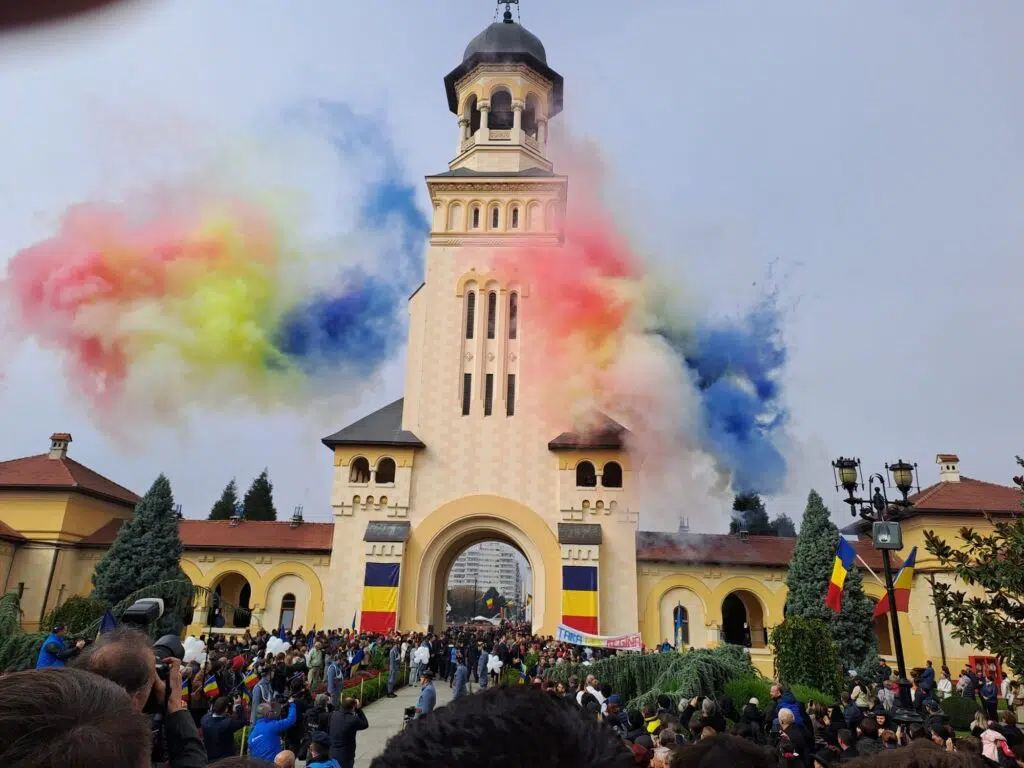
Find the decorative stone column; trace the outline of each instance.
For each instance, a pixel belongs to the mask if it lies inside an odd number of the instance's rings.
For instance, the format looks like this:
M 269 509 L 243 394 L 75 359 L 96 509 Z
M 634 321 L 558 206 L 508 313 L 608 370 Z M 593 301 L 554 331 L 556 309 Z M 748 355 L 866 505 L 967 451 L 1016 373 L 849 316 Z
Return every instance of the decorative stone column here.
M 548 122 L 546 117 L 538 117 L 538 142 L 542 147 L 546 146 L 547 141 L 548 127 Z
M 489 141 L 490 137 L 489 132 L 489 116 L 490 104 L 489 100 L 484 100 L 477 103 L 481 114 L 480 141 L 485 142 Z
M 468 117 L 460 117 L 458 121 L 459 129 L 459 142 L 456 154 L 461 154 L 465 149 L 466 142 L 470 135 L 469 129 L 470 121 Z
M 525 102 L 521 100 L 512 100 L 513 118 L 512 140 L 516 143 L 523 144 L 522 133 L 522 113 L 525 106 Z

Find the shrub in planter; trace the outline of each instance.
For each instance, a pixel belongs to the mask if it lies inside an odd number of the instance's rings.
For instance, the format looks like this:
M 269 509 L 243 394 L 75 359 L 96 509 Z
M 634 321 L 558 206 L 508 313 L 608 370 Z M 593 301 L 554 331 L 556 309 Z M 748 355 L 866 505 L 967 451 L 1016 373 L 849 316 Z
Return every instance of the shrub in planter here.
M 800 702 L 806 704 L 812 701 L 823 703 L 827 706 L 838 702 L 838 697 L 833 694 L 827 693 L 809 686 L 801 685 L 792 685 L 791 690 L 795 698 Z
M 751 698 L 757 698 L 762 709 L 768 706 L 770 699 L 770 682 L 761 678 L 747 677 L 729 681 L 724 686 L 724 694 L 732 698 L 734 705 L 738 711 L 742 711 L 743 706 L 747 704 Z
M 770 631 L 770 644 L 774 653 L 776 679 L 788 686 L 804 686 L 828 692 L 827 700 L 837 697 L 839 692 L 838 659 L 836 646 L 827 624 L 819 619 L 808 619 L 798 616 L 790 616 Z

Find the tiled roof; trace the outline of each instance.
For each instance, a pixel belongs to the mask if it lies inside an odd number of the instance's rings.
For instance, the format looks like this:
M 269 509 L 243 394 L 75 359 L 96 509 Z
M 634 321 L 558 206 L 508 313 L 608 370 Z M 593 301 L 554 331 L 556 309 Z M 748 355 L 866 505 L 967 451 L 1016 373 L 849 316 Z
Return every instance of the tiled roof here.
M 794 555 L 797 539 L 792 537 L 748 536 L 744 539 L 734 534 L 679 534 L 638 531 L 636 535 L 636 546 L 637 560 L 658 561 L 681 563 L 758 566 L 784 568 L 788 567 Z M 850 541 L 856 552 L 874 570 L 882 567 L 881 554 L 868 542 Z M 894 555 L 894 566 L 899 567 L 901 560 Z
M 937 454 L 937 463 L 958 463 L 960 460 L 958 455 L 954 454 L 943 454 L 939 453 L 941 454 Z
M 41 454 L 7 461 L 0 462 L 0 490 L 53 490 L 74 491 L 105 500 L 134 507 L 141 498 L 133 492 L 99 474 L 70 458 L 51 458 L 49 454 Z
M 251 550 L 278 551 L 331 552 L 334 525 L 331 523 L 302 523 L 294 527 L 289 522 L 265 521 L 244 521 L 233 527 L 230 521 L 182 520 L 180 524 L 180 535 L 185 549 Z M 124 521 L 114 520 L 78 543 L 82 547 L 110 547 Z
M 422 448 L 426 446 L 412 432 L 401 429 L 404 399 L 399 399 L 388 405 L 349 425 L 322 440 L 323 444 L 332 448 L 337 445 L 378 446 L 389 446 Z
M 604 414 L 595 413 L 595 426 L 586 432 L 580 432 L 570 431 L 562 433 L 548 443 L 549 450 L 606 449 L 618 450 L 624 447 L 626 438 L 629 432 L 625 427 Z
M 17 542 L 27 541 L 24 537 L 4 522 L 0 521 L 0 539 Z

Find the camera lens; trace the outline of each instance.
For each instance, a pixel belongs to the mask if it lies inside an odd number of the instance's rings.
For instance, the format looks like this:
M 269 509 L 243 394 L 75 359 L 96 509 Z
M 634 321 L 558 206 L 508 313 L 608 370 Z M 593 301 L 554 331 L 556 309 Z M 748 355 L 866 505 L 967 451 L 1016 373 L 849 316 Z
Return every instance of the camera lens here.
M 161 637 L 154 643 L 153 648 L 154 653 L 157 659 L 174 658 L 179 660 L 183 660 L 185 653 L 184 647 L 178 636 L 169 634 Z

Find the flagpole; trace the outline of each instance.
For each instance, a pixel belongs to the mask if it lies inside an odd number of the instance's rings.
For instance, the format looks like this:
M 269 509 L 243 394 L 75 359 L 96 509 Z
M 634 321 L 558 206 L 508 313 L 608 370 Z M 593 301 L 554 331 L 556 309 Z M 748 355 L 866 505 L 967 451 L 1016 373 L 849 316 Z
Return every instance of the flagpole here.
M 885 583 L 870 567 L 859 554 L 856 554 L 857 559 L 872 576 L 883 588 L 886 586 Z

